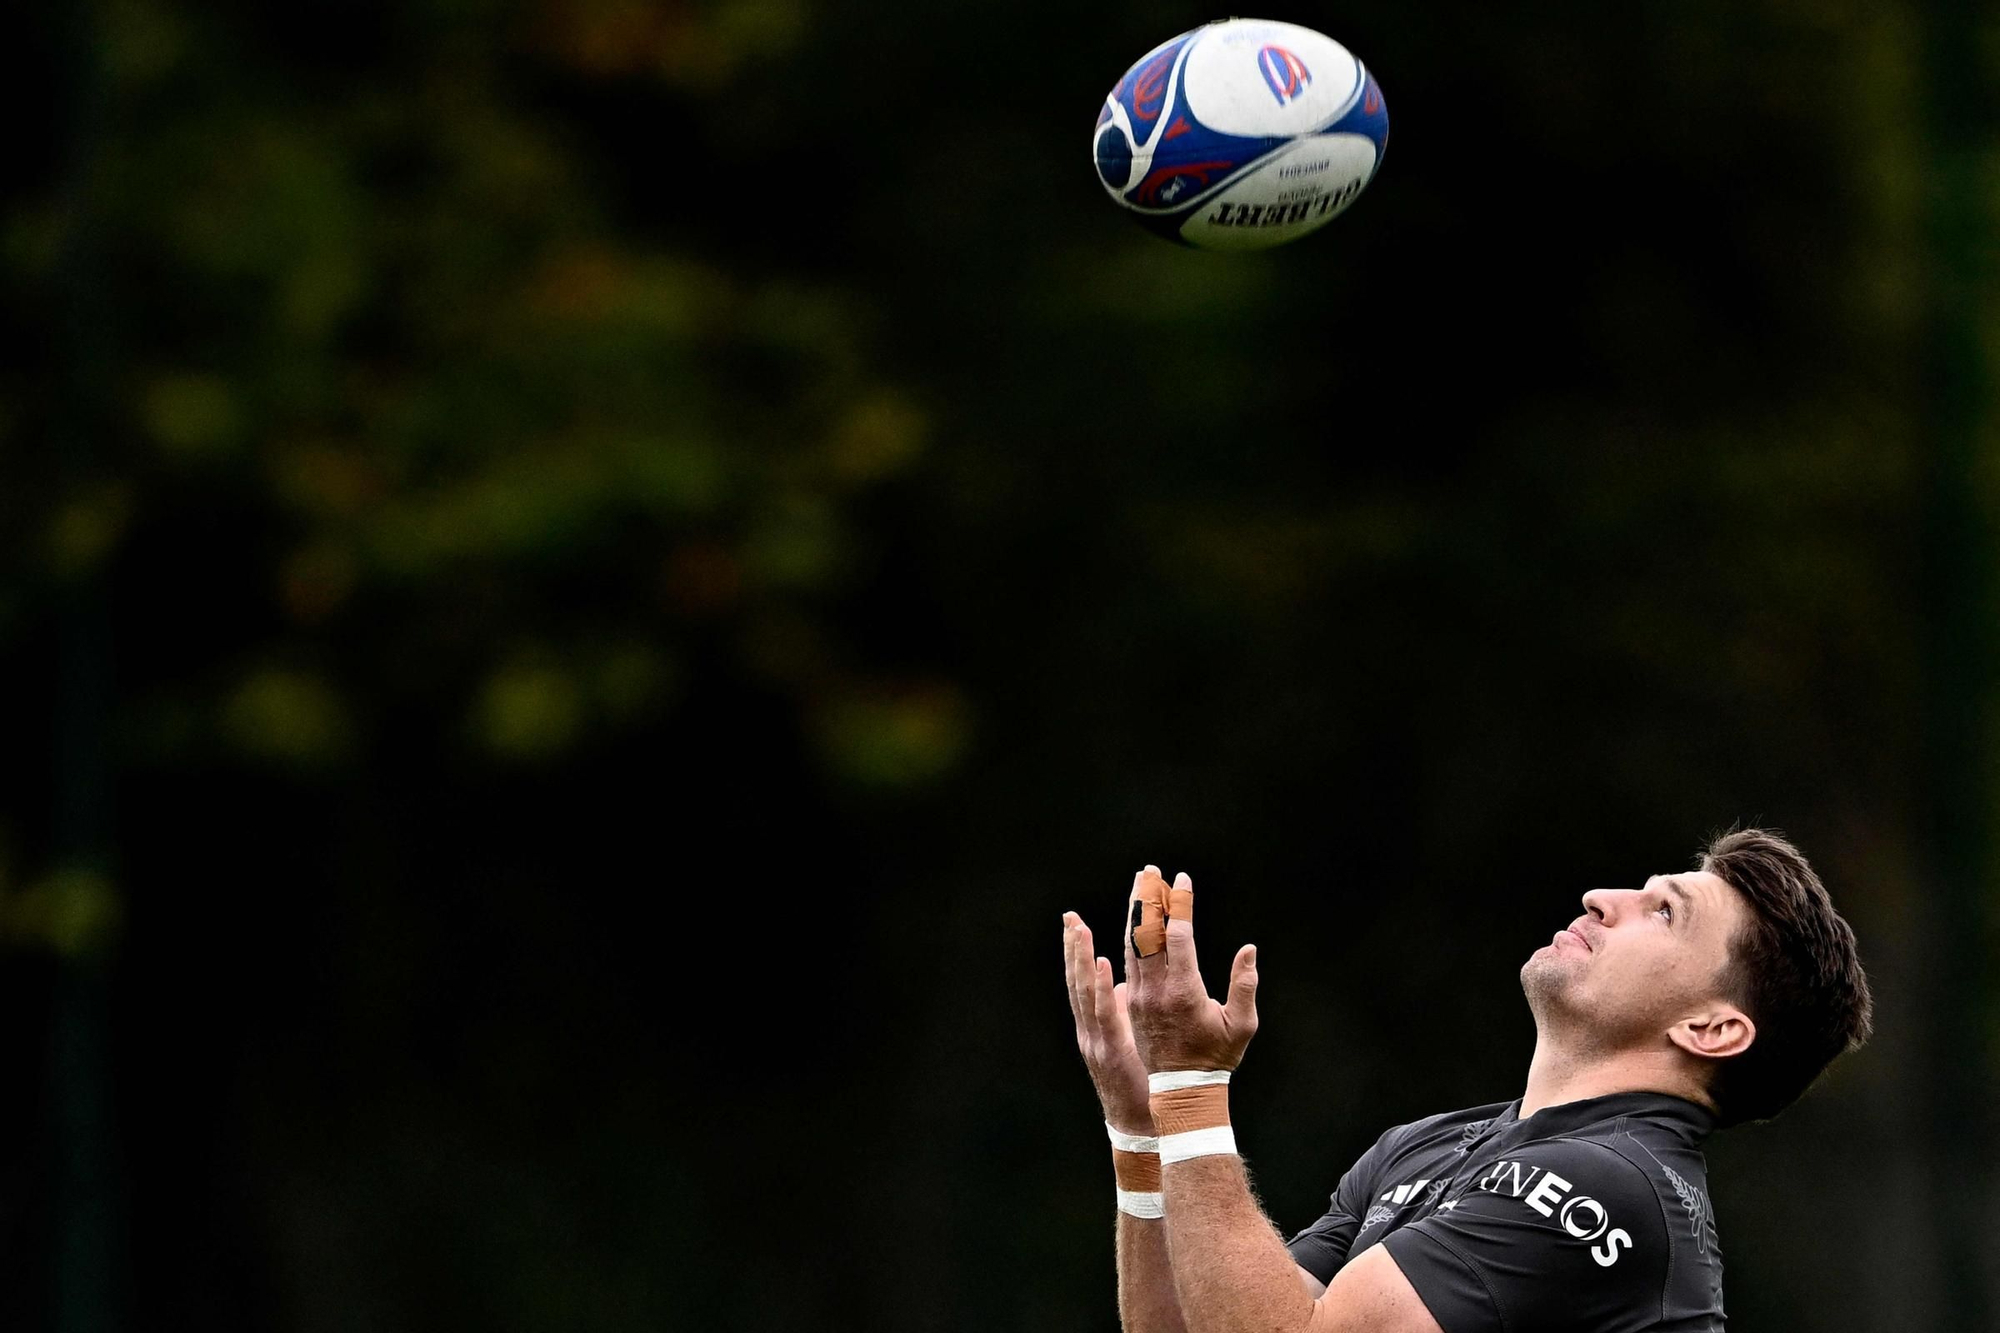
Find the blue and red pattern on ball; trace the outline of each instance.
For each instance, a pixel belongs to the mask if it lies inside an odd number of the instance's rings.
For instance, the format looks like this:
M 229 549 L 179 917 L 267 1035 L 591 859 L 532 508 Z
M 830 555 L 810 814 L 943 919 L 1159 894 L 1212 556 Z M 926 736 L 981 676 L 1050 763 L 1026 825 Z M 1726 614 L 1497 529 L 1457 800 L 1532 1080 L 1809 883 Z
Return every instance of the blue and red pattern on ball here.
M 1120 189 L 1130 181 L 1133 154 L 1130 141 L 1118 125 L 1111 123 L 1111 110 L 1108 103 L 1101 117 L 1094 145 L 1094 159 L 1101 178 L 1109 188 Z
M 1172 86 L 1175 67 L 1187 45 L 1203 30 L 1197 29 L 1167 41 L 1134 63 L 1108 96 L 1098 116 L 1094 142 L 1094 155 L 1099 173 L 1107 187 L 1118 192 L 1131 184 L 1132 161 L 1140 146 L 1152 140 Z M 1122 108 L 1130 134 L 1116 123 L 1114 104 Z
M 1322 135 L 1351 134 L 1368 137 L 1375 145 L 1375 160 L 1369 179 L 1379 170 L 1387 142 L 1389 126 L 1385 100 L 1372 74 L 1362 67 L 1362 86 L 1348 110 L 1333 123 L 1314 133 Z M 1133 204 L 1135 220 L 1157 234 L 1185 245 L 1187 241 L 1180 228 L 1206 203 L 1205 199 L 1165 214 L 1142 212 Z M 1204 131 L 1211 139 L 1236 144 L 1261 146 L 1238 164 L 1243 168 L 1251 167 L 1267 153 L 1294 141 L 1286 138 L 1263 140 L 1237 138 Z M 1153 175 L 1160 171 L 1157 158 Z M 1224 173 L 1218 173 L 1216 181 L 1224 179 Z
M 1284 106 L 1297 96 L 1312 80 L 1310 71 L 1301 58 L 1288 48 L 1268 44 L 1260 48 L 1258 55 L 1259 67 L 1279 106 Z
M 1222 134 L 1206 128 L 1182 112 L 1169 123 L 1145 176 L 1120 194 L 1140 224 L 1170 239 L 1180 240 L 1180 226 L 1199 205 L 1181 202 L 1199 198 L 1291 141 L 1285 137 L 1251 138 Z
M 1373 75 L 1364 69 L 1361 93 L 1347 113 L 1320 133 L 1343 133 L 1364 135 L 1374 142 L 1376 153 L 1375 171 L 1379 171 L 1389 133 L 1389 121 L 1384 97 Z
M 1198 123 L 1184 108 L 1174 81 L 1175 68 L 1189 42 L 1205 30 L 1199 29 L 1171 40 L 1138 61 L 1113 90 L 1099 114 L 1095 153 L 1099 174 L 1146 227 L 1177 241 L 1179 226 L 1190 210 L 1177 203 L 1207 191 L 1288 141 L 1283 138 L 1247 138 L 1217 133 Z M 1154 141 L 1147 174 L 1136 182 L 1130 176 L 1136 146 Z M 1111 104 L 1120 104 L 1137 137 L 1136 144 L 1116 125 Z
M 1149 139 L 1165 105 L 1174 67 L 1184 48 L 1203 30 L 1197 29 L 1170 40 L 1137 62 L 1113 90 L 1109 100 L 1122 104 L 1137 143 L 1142 143 Z
M 1169 89 L 1179 93 L 1173 74 L 1189 42 L 1205 30 L 1198 29 L 1170 40 L 1137 62 L 1114 89 L 1098 115 L 1094 149 L 1099 174 L 1142 225 L 1164 237 L 1186 244 L 1181 227 L 1221 185 L 1295 139 L 1291 135 L 1262 138 L 1227 135 L 1206 128 L 1184 110 L 1184 96 L 1169 101 Z M 1360 134 L 1372 140 L 1376 151 L 1375 170 L 1379 168 L 1389 129 L 1386 107 L 1378 85 L 1359 60 L 1354 61 L 1362 83 L 1347 111 L 1317 134 Z M 1277 103 L 1284 106 L 1312 82 L 1312 73 L 1292 50 L 1269 44 L 1256 53 L 1260 69 Z M 1145 176 L 1136 182 L 1130 178 L 1137 145 L 1116 122 L 1112 103 L 1121 105 L 1141 144 L 1154 142 Z M 1153 137 L 1164 117 L 1164 131 Z

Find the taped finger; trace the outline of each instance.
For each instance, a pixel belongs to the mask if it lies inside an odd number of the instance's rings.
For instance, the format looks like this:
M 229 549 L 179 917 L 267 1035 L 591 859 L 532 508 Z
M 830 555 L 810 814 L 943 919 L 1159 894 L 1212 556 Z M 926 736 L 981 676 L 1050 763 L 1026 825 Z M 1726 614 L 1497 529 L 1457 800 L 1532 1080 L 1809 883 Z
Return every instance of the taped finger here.
M 1140 874 L 1132 899 L 1130 922 L 1130 938 L 1135 954 L 1142 958 L 1151 956 L 1164 950 L 1166 937 L 1167 901 L 1167 885 L 1155 869 L 1149 867 Z

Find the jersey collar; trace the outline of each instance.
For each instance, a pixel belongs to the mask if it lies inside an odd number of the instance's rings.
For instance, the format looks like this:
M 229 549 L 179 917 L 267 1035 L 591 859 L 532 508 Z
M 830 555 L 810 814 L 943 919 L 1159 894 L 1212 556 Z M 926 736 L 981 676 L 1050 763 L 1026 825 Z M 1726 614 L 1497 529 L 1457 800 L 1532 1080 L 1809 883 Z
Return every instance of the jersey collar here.
M 1519 1123 L 1530 1127 L 1537 1138 L 1558 1136 L 1626 1117 L 1640 1118 L 1672 1128 L 1691 1144 L 1697 1144 L 1716 1128 L 1716 1115 L 1703 1106 L 1679 1097 L 1648 1090 L 1615 1093 L 1545 1107 L 1523 1122 L 1520 1118 L 1521 1099 L 1514 1100 L 1500 1118 L 1502 1123 Z

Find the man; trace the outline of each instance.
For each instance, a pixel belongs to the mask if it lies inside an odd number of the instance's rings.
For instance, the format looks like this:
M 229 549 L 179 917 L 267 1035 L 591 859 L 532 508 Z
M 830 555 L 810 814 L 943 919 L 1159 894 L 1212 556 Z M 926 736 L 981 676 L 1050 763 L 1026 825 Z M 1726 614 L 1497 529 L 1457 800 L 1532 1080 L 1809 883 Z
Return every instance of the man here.
M 1125 983 L 1113 986 L 1110 961 L 1094 956 L 1090 930 L 1074 912 L 1064 916 L 1066 968 L 1079 1045 L 1103 1105 L 1119 1179 L 1118 1256 L 1120 1313 L 1126 1333 L 1493 1333 L 1722 1329 L 1721 1267 L 1699 1144 L 1711 1128 L 1775 1116 L 1837 1056 L 1867 1039 L 1871 1001 L 1852 933 L 1800 851 L 1775 833 L 1751 828 L 1717 838 L 1691 871 L 1583 895 L 1584 912 L 1527 960 L 1520 975 L 1538 1033 L 1523 1095 L 1513 1102 L 1448 1113 L 1390 1130 L 1342 1177 L 1326 1215 L 1284 1244 L 1253 1199 L 1227 1123 L 1227 1082 L 1256 1028 L 1257 954 L 1247 945 L 1234 957 L 1226 1004 L 1209 999 L 1197 968 L 1189 877 L 1167 884 L 1150 865 L 1135 878 L 1125 939 Z

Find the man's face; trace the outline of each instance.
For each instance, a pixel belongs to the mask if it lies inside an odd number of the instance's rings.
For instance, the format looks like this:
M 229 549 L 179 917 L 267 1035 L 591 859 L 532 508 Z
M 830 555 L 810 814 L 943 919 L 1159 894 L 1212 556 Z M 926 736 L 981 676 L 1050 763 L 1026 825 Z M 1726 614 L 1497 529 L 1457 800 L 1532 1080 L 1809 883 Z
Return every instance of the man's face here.
M 1713 998 L 1729 957 L 1730 944 L 1747 921 L 1749 909 L 1735 890 L 1717 876 L 1702 871 L 1652 877 L 1639 889 L 1597 889 L 1583 895 L 1584 913 L 1531 956 L 1522 969 L 1522 984 L 1539 1022 L 1587 1032 L 1604 1048 L 1648 1046 Z

